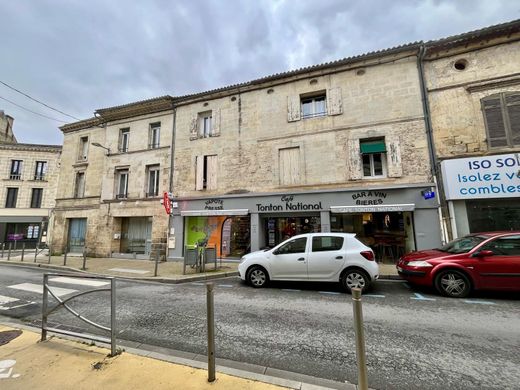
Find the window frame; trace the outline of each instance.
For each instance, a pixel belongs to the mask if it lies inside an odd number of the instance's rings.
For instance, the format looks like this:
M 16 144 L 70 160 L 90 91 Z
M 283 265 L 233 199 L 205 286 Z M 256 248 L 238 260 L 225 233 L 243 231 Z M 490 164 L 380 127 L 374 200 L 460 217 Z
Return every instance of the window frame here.
M 155 197 L 159 196 L 160 176 L 160 165 L 151 165 L 147 167 L 147 172 L 146 179 L 147 177 L 146 186 L 146 197 Z M 152 178 L 152 172 L 153 174 L 153 183 L 151 182 Z M 149 190 L 153 187 L 151 191 Z
M 517 254 L 510 254 L 498 253 L 494 251 L 498 248 L 496 248 L 495 244 L 501 241 L 503 242 L 509 240 L 515 240 L 520 242 L 520 235 L 513 235 L 509 236 L 505 236 L 497 237 L 483 245 L 479 248 L 479 251 L 486 250 L 491 250 L 494 254 L 494 256 L 512 256 L 516 257 L 520 256 L 520 249 L 519 249 Z
M 300 103 L 301 119 L 307 119 L 319 117 L 327 116 L 327 100 L 326 91 L 321 92 L 311 95 L 307 95 L 300 96 Z M 312 104 L 311 105 L 311 111 L 309 114 L 305 114 L 304 106 L 308 103 Z M 323 111 L 317 112 L 317 102 L 323 100 Z
M 509 106 L 506 99 L 510 96 L 520 96 L 520 92 L 502 92 L 483 97 L 481 100 L 481 109 L 483 116 L 486 134 L 486 143 L 490 149 L 510 148 L 520 146 L 520 142 L 515 144 L 513 138 L 513 132 L 511 120 L 508 109 Z M 487 107 L 488 109 L 493 108 L 500 108 L 502 122 L 504 127 L 503 128 L 506 137 L 494 138 L 492 140 L 498 140 L 505 138 L 506 144 L 505 146 L 492 146 L 491 143 L 490 132 L 486 110 L 486 103 L 497 98 L 499 99 L 501 105 L 494 107 Z M 520 102 L 511 104 L 512 106 L 516 105 L 520 106 Z M 520 127 L 520 123 L 515 123 L 516 125 Z
M 386 146 L 385 138 L 374 138 L 372 139 L 360 139 L 359 142 L 360 151 L 361 159 L 361 167 L 362 175 L 363 179 L 375 179 L 388 178 L 387 152 L 363 153 L 362 151 L 364 143 L 371 143 L 379 141 L 385 143 L 385 150 Z M 381 160 L 381 174 L 376 174 L 376 169 L 374 159 L 374 155 L 379 155 Z M 365 163 L 364 161 L 365 157 L 369 157 L 370 174 L 368 175 L 365 174 Z
M 339 251 L 343 249 L 345 242 L 345 238 L 340 236 L 328 235 L 323 235 L 318 236 L 314 236 L 312 237 L 311 246 L 311 252 L 315 253 Z M 321 246 L 318 250 L 318 248 L 315 249 L 315 241 L 320 241 L 320 244 L 322 244 L 322 240 L 326 238 L 330 238 L 332 243 L 336 244 L 335 243 L 334 241 L 339 240 L 341 240 L 341 246 L 340 244 L 339 248 L 331 249 Z
M 84 198 L 85 196 L 86 179 L 86 175 L 84 171 L 78 171 L 80 172 L 76 172 L 75 178 L 74 193 L 74 198 Z M 82 180 L 82 185 L 80 188 L 80 181 L 79 179 L 81 176 Z
M 9 180 L 22 180 L 23 166 L 23 160 L 20 160 L 12 159 L 9 174 Z
M 278 255 L 297 254 L 302 253 L 306 253 L 307 251 L 308 237 L 300 237 L 292 239 L 278 247 L 273 253 L 273 254 Z M 297 252 L 285 252 L 281 250 L 297 242 L 298 241 L 305 240 L 305 245 L 303 251 Z
M 16 208 L 17 204 L 17 200 L 19 189 L 18 187 L 7 187 L 6 199 L 5 204 L 5 208 Z M 14 193 L 14 197 L 12 194 L 10 197 L 10 193 Z
M 117 171 L 116 188 L 116 199 L 124 199 L 128 198 L 129 173 L 129 169 L 118 169 Z M 121 193 L 121 185 L 124 178 L 124 192 Z
M 31 193 L 31 199 L 30 208 L 40 208 L 42 207 L 43 193 L 43 188 L 32 188 Z M 36 194 L 38 194 L 36 198 L 35 197 Z
M 34 180 L 38 180 L 42 181 L 46 179 L 45 178 L 47 171 L 48 162 L 46 161 L 36 161 L 35 166 Z
M 78 161 L 88 161 L 89 141 L 89 137 L 88 135 L 86 136 L 80 136 L 79 139 L 78 155 L 77 157 Z
M 210 111 L 205 111 L 198 114 L 198 137 L 201 138 L 208 138 L 212 136 L 213 132 L 213 111 L 209 110 Z
M 160 140 L 161 122 L 154 122 L 156 123 L 151 123 L 149 126 L 149 140 L 148 149 L 156 149 L 160 147 Z
M 120 131 L 119 140 L 118 151 L 121 153 L 127 153 L 129 150 L 129 146 L 130 128 L 128 127 L 126 128 L 121 128 Z

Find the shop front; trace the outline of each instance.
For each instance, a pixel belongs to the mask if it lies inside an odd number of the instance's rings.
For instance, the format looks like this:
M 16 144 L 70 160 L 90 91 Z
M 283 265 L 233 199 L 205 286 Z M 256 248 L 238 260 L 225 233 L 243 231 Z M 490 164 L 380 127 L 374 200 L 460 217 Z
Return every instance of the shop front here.
M 446 160 L 441 163 L 445 195 L 449 211 L 453 238 L 472 233 L 491 231 L 520 230 L 520 153 Z
M 251 251 L 273 247 L 286 239 L 298 234 L 317 232 L 342 232 L 355 233 L 358 238 L 373 249 L 379 261 L 394 262 L 403 254 L 412 250 L 436 247 L 441 244 L 437 197 L 425 197 L 425 193 L 431 193 L 431 184 L 368 190 L 341 190 L 269 195 L 250 194 L 244 195 L 229 195 L 216 198 L 194 199 L 179 199 L 174 203 L 170 227 L 169 248 L 169 259 L 181 259 L 186 248 L 202 245 L 216 248 L 218 257 L 238 258 Z

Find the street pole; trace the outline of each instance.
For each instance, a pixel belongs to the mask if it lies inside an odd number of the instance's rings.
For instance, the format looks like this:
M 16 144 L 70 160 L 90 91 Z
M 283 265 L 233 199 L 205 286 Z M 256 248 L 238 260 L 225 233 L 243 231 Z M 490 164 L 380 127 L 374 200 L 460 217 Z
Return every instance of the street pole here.
M 4 257 L 5 243 L 6 242 L 2 243 L 1 255 L 2 259 Z
M 117 335 L 116 328 L 116 279 L 112 277 L 111 282 L 111 357 L 115 356 L 117 352 L 116 347 L 116 333 Z
M 51 257 L 52 249 L 50 243 L 48 246 L 48 264 L 52 263 L 51 262 Z
M 25 261 L 24 260 L 25 244 L 25 242 L 22 243 L 22 247 L 21 262 Z
M 11 254 L 12 242 L 9 242 L 8 253 L 7 261 L 8 260 L 9 262 Z
M 208 382 L 212 382 L 215 381 L 215 345 L 214 322 L 214 283 L 206 283 L 207 293 L 207 326 L 208 348 Z
M 63 266 L 66 266 L 67 257 L 68 253 L 68 245 L 65 245 L 64 255 L 64 259 Z
M 83 249 L 83 263 L 82 270 L 86 270 L 86 251 L 87 250 Z
M 358 390 L 368 390 L 368 384 L 366 362 L 365 344 L 363 322 L 361 294 L 361 288 L 352 288 L 353 312 L 356 343 L 356 350 L 358 373 Z

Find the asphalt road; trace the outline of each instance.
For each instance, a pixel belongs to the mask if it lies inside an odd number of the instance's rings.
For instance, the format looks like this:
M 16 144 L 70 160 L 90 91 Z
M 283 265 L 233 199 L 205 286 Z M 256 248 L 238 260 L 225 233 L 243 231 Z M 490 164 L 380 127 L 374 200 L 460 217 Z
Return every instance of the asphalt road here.
M 363 297 L 369 387 L 382 389 L 520 389 L 520 294 L 480 293 L 468 299 L 453 299 L 440 297 L 430 290 L 415 290 L 400 281 L 379 281 L 371 293 Z M 333 380 L 357 383 L 357 378 L 351 296 L 341 292 L 338 286 L 326 284 L 276 283 L 265 289 L 254 289 L 245 285 L 237 278 L 215 279 L 215 308 L 217 357 L 267 366 Z M 205 287 L 203 283 L 167 285 L 117 280 L 117 313 L 119 338 L 196 353 L 205 353 L 206 333 Z M 41 285 L 43 271 L 36 269 L 0 266 L 0 314 L 30 322 L 41 320 L 41 294 L 12 287 L 25 283 Z M 109 298 L 107 292 L 79 297 L 72 306 L 89 318 L 109 325 Z M 73 330 L 95 332 L 67 313 L 60 311 L 50 317 L 51 322 L 64 325 Z M 79 291 L 90 289 L 76 284 L 52 282 L 53 286 Z M 63 291 L 65 299 L 74 292 Z

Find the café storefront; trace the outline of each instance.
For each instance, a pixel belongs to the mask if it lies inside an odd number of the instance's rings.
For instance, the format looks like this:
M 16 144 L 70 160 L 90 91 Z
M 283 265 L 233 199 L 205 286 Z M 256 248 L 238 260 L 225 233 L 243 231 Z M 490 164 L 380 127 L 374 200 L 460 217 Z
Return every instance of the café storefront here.
M 379 261 L 394 262 L 400 255 L 413 250 L 440 246 L 441 238 L 437 198 L 425 199 L 424 193 L 431 192 L 431 185 L 412 186 L 377 189 L 337 190 L 265 195 L 253 194 L 229 195 L 216 198 L 190 199 L 178 199 L 174 204 L 171 220 L 169 252 L 169 259 L 181 259 L 186 248 L 192 247 L 197 243 L 216 247 L 218 257 L 239 258 L 247 252 L 275 246 L 288 238 L 298 234 L 317 232 L 342 232 L 355 233 L 358 238 L 373 249 Z

